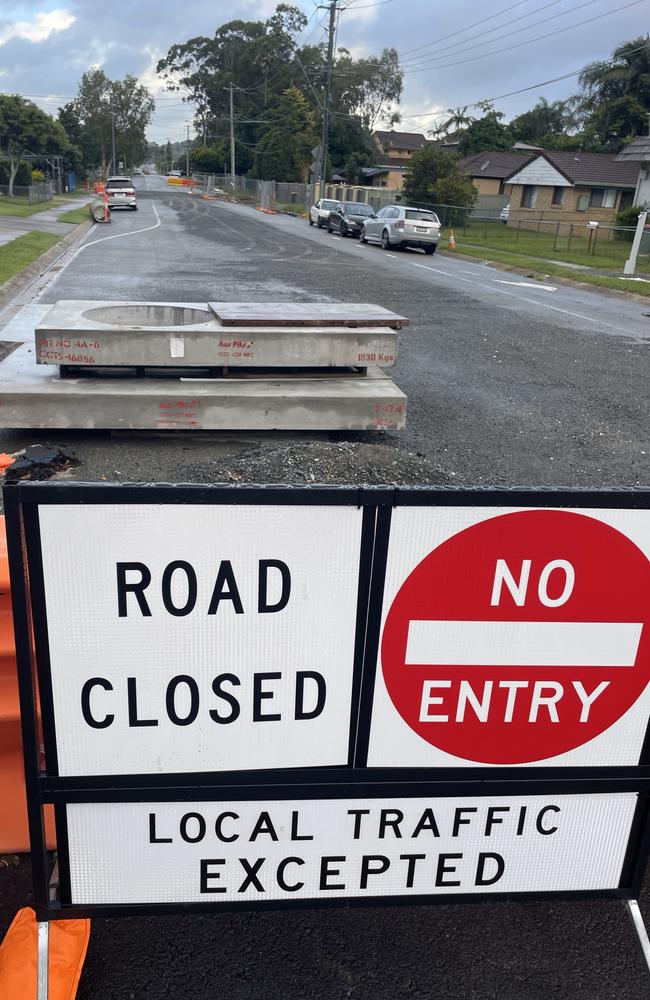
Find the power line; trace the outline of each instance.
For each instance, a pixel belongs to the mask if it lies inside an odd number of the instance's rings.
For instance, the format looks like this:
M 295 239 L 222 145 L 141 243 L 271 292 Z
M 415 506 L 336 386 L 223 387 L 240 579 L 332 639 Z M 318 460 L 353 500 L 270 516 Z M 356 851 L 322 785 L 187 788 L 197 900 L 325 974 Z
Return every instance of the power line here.
M 436 42 L 429 42 L 398 54 L 400 58 L 405 55 L 436 45 L 458 35 L 481 25 L 493 19 L 508 13 L 530 1 L 528 0 L 517 0 L 517 2 L 501 10 L 467 26 L 467 27 L 459 29 L 445 36 L 438 38 Z
M 486 58 L 550 38 L 586 24 L 594 22 L 644 2 L 644 0 L 631 0 L 633 1 L 622 5 L 612 10 L 596 16 L 582 20 L 528 40 L 516 43 L 490 52 L 460 60 L 456 59 L 452 62 L 430 65 L 404 71 L 405 75 L 415 73 L 426 72 L 430 70 L 452 67 Z
M 511 37 L 539 26 L 545 24 L 594 4 L 601 0 L 583 0 L 583 2 L 563 12 L 555 13 L 551 18 L 543 18 L 537 21 L 497 36 L 486 41 L 479 42 L 456 51 L 446 50 L 433 57 L 433 63 L 415 63 L 406 67 L 405 72 L 411 72 L 417 69 L 436 68 L 437 61 L 442 58 L 453 58 L 505 38 Z M 555 0 L 547 6 L 551 6 L 560 0 Z M 546 36 L 537 36 L 533 41 Z M 601 16 L 607 16 L 607 12 Z
M 441 47 L 444 53 L 457 48 L 477 38 L 483 38 L 505 26 L 499 26 L 483 31 L 456 42 L 449 46 Z M 508 23 L 513 24 L 526 19 L 541 11 L 546 10 L 565 0 L 551 0 L 550 4 L 546 3 L 513 19 Z M 435 52 L 400 62 L 401 67 L 416 64 L 421 64 L 431 56 L 434 60 L 438 57 Z M 502 38 L 518 32 L 528 30 L 536 25 L 532 23 L 484 42 L 481 44 L 489 44 Z M 560 17 L 572 12 L 575 8 L 553 15 Z M 542 19 L 539 23 L 545 23 L 546 19 Z M 597 2 L 597 0 L 589 0 L 589 2 Z M 463 47 L 462 51 L 467 51 Z

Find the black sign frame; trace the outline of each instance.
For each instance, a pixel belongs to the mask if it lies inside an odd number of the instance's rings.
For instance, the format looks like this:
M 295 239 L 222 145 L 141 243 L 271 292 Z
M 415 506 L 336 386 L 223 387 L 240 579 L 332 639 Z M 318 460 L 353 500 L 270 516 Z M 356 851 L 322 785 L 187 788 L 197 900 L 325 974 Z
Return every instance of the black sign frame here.
M 344 906 L 402 905 L 516 899 L 637 898 L 650 852 L 650 719 L 639 765 L 622 767 L 370 768 L 366 764 L 391 516 L 394 506 L 449 506 L 650 509 L 650 490 L 484 490 L 381 487 L 307 487 L 23 482 L 5 487 L 4 492 L 15 629 L 27 796 L 36 913 L 39 920 L 101 916 Z M 38 514 L 40 504 L 176 503 L 355 506 L 363 509 L 349 757 L 347 766 L 224 772 L 59 777 L 56 756 L 56 733 L 48 648 Z M 339 798 L 430 795 L 437 796 L 593 793 L 634 792 L 639 794 L 619 887 L 606 890 L 428 895 L 207 903 L 77 906 L 71 903 L 66 804 L 81 802 L 140 802 Z M 50 860 L 46 847 L 44 811 L 54 808 L 58 845 L 59 881 L 57 893 L 50 890 Z M 37 690 L 40 695 L 42 723 L 37 720 Z M 42 763 L 41 732 L 48 766 Z

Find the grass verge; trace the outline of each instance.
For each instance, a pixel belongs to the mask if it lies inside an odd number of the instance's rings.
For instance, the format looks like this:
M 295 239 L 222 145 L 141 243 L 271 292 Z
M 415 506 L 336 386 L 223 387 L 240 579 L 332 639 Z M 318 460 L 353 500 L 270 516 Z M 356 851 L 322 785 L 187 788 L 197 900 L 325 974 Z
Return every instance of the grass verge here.
M 589 244 L 584 228 L 576 228 L 569 239 L 569 228 L 564 224 L 556 240 L 555 227 L 551 226 L 544 227 L 539 233 L 533 229 L 526 229 L 489 221 L 471 220 L 467 226 L 456 230 L 456 239 L 459 244 L 481 247 L 550 260 L 559 264 L 567 262 L 608 270 L 621 270 L 630 252 L 630 243 L 613 239 L 606 239 L 604 233 L 596 234 L 593 254 L 588 252 Z
M 61 238 L 56 235 L 34 231 L 19 237 L 0 247 L 0 286 L 54 245 Z
M 530 277 L 541 280 L 549 276 L 561 277 L 576 282 L 603 287 L 650 297 L 650 277 L 640 281 L 633 281 L 564 267 L 559 263 L 549 263 L 534 257 L 503 252 L 490 247 L 478 247 L 468 246 L 459 241 L 457 245 L 459 253 L 509 267 L 525 270 Z
M 55 208 L 61 205 L 64 205 L 86 193 L 85 191 L 79 191 L 56 196 L 48 201 L 32 204 L 24 197 L 18 197 L 10 198 L 4 195 L 0 198 L 0 216 L 26 217 L 37 213 Z
M 87 205 L 82 208 L 73 209 L 59 215 L 57 221 L 78 225 L 84 222 L 89 221 L 90 217 L 88 207 Z

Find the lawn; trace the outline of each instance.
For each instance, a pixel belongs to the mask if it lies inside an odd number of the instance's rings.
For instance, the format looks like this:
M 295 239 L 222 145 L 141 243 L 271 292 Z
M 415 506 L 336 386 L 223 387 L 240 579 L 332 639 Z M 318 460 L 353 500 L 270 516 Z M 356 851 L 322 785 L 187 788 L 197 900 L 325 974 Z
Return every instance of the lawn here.
M 19 237 L 0 247 L 0 285 L 8 280 L 55 244 L 61 238 L 56 235 L 34 231 Z
M 34 204 L 30 204 L 28 199 L 24 197 L 17 197 L 11 198 L 5 195 L 0 196 L 0 216 L 26 217 L 39 212 L 55 208 L 72 200 L 86 194 L 85 190 L 62 195 L 58 195 L 47 201 Z
M 58 216 L 57 221 L 73 224 L 79 224 L 90 220 L 88 206 L 83 207 L 70 210 Z
M 511 268 L 522 269 L 528 277 L 542 281 L 550 276 L 567 278 L 579 282 L 650 297 L 650 276 L 643 272 L 635 277 L 647 278 L 647 280 L 627 280 L 613 276 L 563 267 L 561 261 L 550 263 L 545 259 L 541 260 L 537 257 L 509 253 L 486 246 L 480 248 L 459 243 L 458 251 L 463 254 L 485 260 L 487 256 L 492 263 L 503 265 L 506 269 Z
M 588 241 L 584 228 L 573 232 L 569 240 L 568 228 L 565 224 L 556 240 L 555 226 L 543 226 L 539 232 L 491 221 L 470 220 L 465 228 L 458 228 L 455 233 L 458 248 L 464 250 L 466 245 L 496 249 L 511 254 L 520 254 L 530 257 L 542 258 L 546 261 L 566 262 L 585 265 L 596 268 L 621 272 L 630 251 L 630 243 L 606 238 L 604 231 L 597 234 L 594 253 L 588 253 Z M 650 270 L 650 259 L 645 256 L 639 258 L 638 269 L 645 273 Z

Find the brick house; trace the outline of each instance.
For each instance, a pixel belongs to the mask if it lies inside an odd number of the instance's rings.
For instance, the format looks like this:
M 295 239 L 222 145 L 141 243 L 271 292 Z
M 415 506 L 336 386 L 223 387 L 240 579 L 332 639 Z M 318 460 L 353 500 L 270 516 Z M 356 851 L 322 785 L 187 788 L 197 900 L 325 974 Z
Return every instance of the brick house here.
M 376 131 L 371 135 L 376 152 L 375 159 L 371 167 L 364 169 L 364 181 L 367 185 L 397 189 L 402 189 L 412 154 L 430 142 L 424 134 L 392 131 Z
M 511 188 L 509 225 L 543 220 L 582 223 L 595 221 L 605 225 L 611 224 L 619 211 L 633 203 L 638 174 L 638 164 L 617 161 L 616 154 L 587 153 L 571 151 L 546 151 L 532 155 L 523 165 L 516 168 L 504 178 L 504 189 Z
M 506 178 L 530 160 L 530 152 L 507 151 L 503 152 L 488 152 L 476 153 L 461 159 L 460 165 L 470 176 L 475 187 L 481 195 L 509 195 L 511 191 L 510 185 L 506 183 Z

